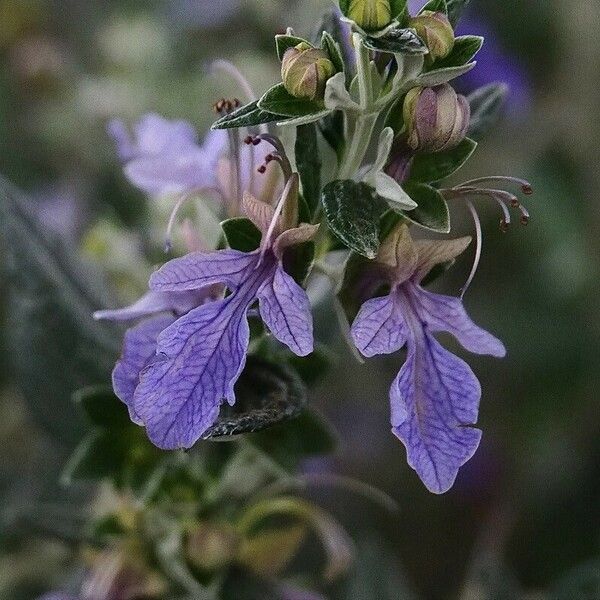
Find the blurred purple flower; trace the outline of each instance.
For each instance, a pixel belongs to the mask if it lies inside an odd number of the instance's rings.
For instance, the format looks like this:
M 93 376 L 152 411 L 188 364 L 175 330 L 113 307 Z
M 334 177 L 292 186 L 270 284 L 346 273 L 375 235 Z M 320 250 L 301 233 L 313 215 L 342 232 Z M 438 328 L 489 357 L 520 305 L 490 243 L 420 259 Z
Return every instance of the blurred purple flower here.
M 460 467 L 473 456 L 480 442 L 481 431 L 471 426 L 476 423 L 481 390 L 478 380 L 467 364 L 441 346 L 432 334 L 436 332 L 450 332 L 468 351 L 500 357 L 505 355 L 504 345 L 492 335 L 475 325 L 468 316 L 460 299 L 427 292 L 420 285 L 421 281 L 435 265 L 452 260 L 465 250 L 471 238 L 451 240 L 413 242 L 406 225 L 400 225 L 381 246 L 378 261 L 391 285 L 389 295 L 365 301 L 353 324 L 351 332 L 356 346 L 365 357 L 394 353 L 406 345 L 407 357 L 390 390 L 392 432 L 406 445 L 408 462 L 429 490 L 435 493 L 444 493 L 452 487 Z
M 64 183 L 37 190 L 32 195 L 34 211 L 39 221 L 51 232 L 63 239 L 75 240 L 78 236 L 85 221 L 85 207 L 74 186 L 68 183 Z
M 38 598 L 38 600 L 81 600 L 78 596 L 62 592 L 51 592 Z

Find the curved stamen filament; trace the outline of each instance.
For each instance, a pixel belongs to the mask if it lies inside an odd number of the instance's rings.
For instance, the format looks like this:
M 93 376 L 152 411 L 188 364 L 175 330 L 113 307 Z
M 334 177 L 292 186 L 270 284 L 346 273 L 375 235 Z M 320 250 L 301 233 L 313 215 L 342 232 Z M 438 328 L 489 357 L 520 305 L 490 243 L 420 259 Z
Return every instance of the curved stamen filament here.
M 482 253 L 483 241 L 481 222 L 478 214 L 474 206 L 470 200 L 466 200 L 467 206 L 473 218 L 476 235 L 476 248 L 474 260 L 472 268 L 468 278 L 460 293 L 460 298 L 462 300 L 473 281 L 477 271 L 481 258 Z
M 219 71 L 222 71 L 232 77 L 240 87 L 244 93 L 249 103 L 257 100 L 255 93 L 247 80 L 234 64 L 225 60 L 216 60 L 211 63 L 210 70 L 211 74 L 215 74 Z
M 519 178 L 507 176 L 488 176 L 469 180 L 460 185 L 462 186 L 469 186 L 481 184 L 501 182 L 502 183 L 512 183 L 520 186 L 522 191 L 526 195 L 531 195 L 533 191 L 532 185 L 526 180 Z

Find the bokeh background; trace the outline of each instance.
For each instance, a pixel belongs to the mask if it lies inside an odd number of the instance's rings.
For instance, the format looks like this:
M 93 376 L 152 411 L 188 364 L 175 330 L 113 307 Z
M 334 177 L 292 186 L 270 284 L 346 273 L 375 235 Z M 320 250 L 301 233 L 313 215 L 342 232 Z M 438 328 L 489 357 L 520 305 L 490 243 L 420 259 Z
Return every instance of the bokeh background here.
M 313 395 L 313 402 L 340 432 L 341 445 L 335 456 L 305 465 L 308 470 L 352 475 L 384 491 L 398 501 L 400 511 L 393 515 L 363 499 L 324 490 L 315 493 L 361 541 L 365 554 L 360 566 L 366 581 L 389 580 L 402 600 L 415 592 L 422 598 L 513 598 L 520 587 L 533 597 L 562 578 L 584 577 L 580 597 L 600 598 L 589 579 L 600 578 L 600 241 L 599 162 L 600 122 L 600 4 L 584 0 L 473 0 L 460 30 L 488 38 L 476 70 L 456 82 L 463 92 L 496 80 L 506 80 L 512 88 L 503 120 L 460 175 L 509 174 L 530 178 L 537 193 L 527 201 L 532 217 L 529 227 L 514 226 L 504 235 L 494 206 L 481 206 L 486 236 L 481 269 L 465 300 L 474 318 L 504 339 L 509 351 L 507 360 L 470 359 L 483 387 L 480 423 L 485 435 L 477 456 L 462 470 L 452 491 L 440 498 L 429 494 L 406 464 L 404 449 L 389 431 L 387 391 L 400 357 L 378 359 L 359 369 L 330 326 L 332 313 L 320 315 L 317 333 L 338 352 L 336 367 Z M 157 227 L 142 195 L 125 182 L 106 128 L 107 120 L 116 116 L 132 121 L 149 111 L 190 120 L 202 133 L 213 120 L 212 102 L 236 91 L 232 81 L 209 74 L 209 61 L 221 57 L 235 62 L 258 91 L 278 80 L 278 66 L 273 50 L 273 35 L 290 25 L 308 36 L 329 0 L 85 0 L 0 0 L 0 173 L 31 195 L 44 226 L 72 240 L 109 275 L 123 300 L 134 297 L 144 283 L 148 232 Z M 39 389 L 28 403 L 10 366 L 16 316 L 5 305 L 0 281 L 0 598 L 28 599 L 59 584 L 77 561 L 70 542 L 77 537 L 80 497 L 58 485 L 59 470 L 84 430 L 68 398 Z M 471 266 L 465 259 L 439 285 L 448 293 L 457 293 Z M 470 233 L 469 221 L 457 206 L 453 216 L 457 233 Z M 357 592 L 356 598 L 378 598 L 374 583 Z

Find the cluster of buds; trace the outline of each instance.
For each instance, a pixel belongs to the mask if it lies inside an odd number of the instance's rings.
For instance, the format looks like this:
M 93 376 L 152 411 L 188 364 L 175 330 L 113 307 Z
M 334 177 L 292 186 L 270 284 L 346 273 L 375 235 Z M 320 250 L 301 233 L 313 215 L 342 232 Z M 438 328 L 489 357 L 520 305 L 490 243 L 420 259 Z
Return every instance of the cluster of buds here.
M 416 152 L 434 153 L 451 149 L 456 146 L 465 138 L 470 120 L 470 109 L 469 104 L 465 97 L 456 93 L 454 89 L 448 84 L 443 84 L 432 88 L 417 87 L 410 90 L 406 96 L 403 108 L 404 122 L 406 127 L 407 143 L 410 149 Z
M 426 45 L 429 51 L 427 57 L 427 61 L 431 63 L 448 56 L 454 47 L 455 41 L 454 30 L 446 15 L 442 12 L 424 11 L 422 13 L 410 19 L 408 26 L 414 29 Z
M 288 49 L 283 56 L 281 72 L 283 83 L 287 91 L 294 97 L 309 100 L 322 100 L 324 96 L 326 83 L 336 72 L 335 66 L 324 49 L 315 48 L 304 41 L 296 46 Z
M 382 29 L 389 25 L 392 20 L 392 10 L 389 0 L 351 0 L 348 9 L 347 16 L 365 31 L 377 31 Z

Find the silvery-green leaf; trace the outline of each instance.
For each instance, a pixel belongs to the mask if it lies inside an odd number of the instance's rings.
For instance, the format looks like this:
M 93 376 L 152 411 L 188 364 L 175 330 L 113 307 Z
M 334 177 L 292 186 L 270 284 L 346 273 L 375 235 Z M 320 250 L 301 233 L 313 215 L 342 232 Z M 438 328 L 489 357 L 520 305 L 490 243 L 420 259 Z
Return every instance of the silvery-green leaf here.
M 361 107 L 352 98 L 352 97 L 346 88 L 346 79 L 343 72 L 339 72 L 329 79 L 326 84 L 324 101 L 326 109 L 335 110 L 342 109 L 358 111 Z
M 484 38 L 480 36 L 469 35 L 457 37 L 453 48 L 449 55 L 442 59 L 437 60 L 433 66 L 435 70 L 446 68 L 462 66 L 470 62 L 476 55 L 484 44 Z
M 326 50 L 333 64 L 338 72 L 344 72 L 345 67 L 342 53 L 338 44 L 330 33 L 326 31 L 323 31 L 321 41 L 321 45 L 322 49 Z
M 321 113 L 324 108 L 323 103 L 306 99 L 298 98 L 291 95 L 282 83 L 276 85 L 266 92 L 260 99 L 257 104 L 258 108 L 264 111 L 285 117 L 305 117 Z
M 444 198 L 440 192 L 427 184 L 407 183 L 404 186 L 406 191 L 410 196 L 418 205 L 415 209 L 405 213 L 403 211 L 403 216 L 418 225 L 426 229 L 441 233 L 449 233 L 450 229 L 450 216 L 448 207 Z
M 407 28 L 397 28 L 388 31 L 386 34 L 378 37 L 367 36 L 364 40 L 364 45 L 371 50 L 398 55 L 416 55 L 427 54 L 429 51 L 426 45 L 417 34 L 415 30 Z
M 250 127 L 282 120 L 282 117 L 262 110 L 257 107 L 257 102 L 253 102 L 243 106 L 231 113 L 223 116 L 214 123 L 211 128 L 214 130 L 219 129 L 224 129 L 244 127 Z
M 299 126 L 312 123 L 317 121 L 331 114 L 331 110 L 327 109 L 320 112 L 309 114 L 305 116 L 301 116 L 296 118 L 289 118 L 277 121 L 277 126 Z
M 308 124 L 297 127 L 295 147 L 296 165 L 299 174 L 302 187 L 302 194 L 307 204 L 308 210 L 308 218 L 304 222 L 309 222 L 312 218 L 314 212 L 319 204 L 321 188 L 321 174 L 322 162 L 319 149 L 316 126 L 313 124 Z
M 441 12 L 447 15 L 448 9 L 446 0 L 430 0 L 421 9 L 418 14 L 422 14 L 425 11 L 437 12 Z
M 378 172 L 374 178 L 375 189 L 378 195 L 386 200 L 391 207 L 409 211 L 416 208 L 417 204 L 392 177 L 382 172 Z
M 457 146 L 449 150 L 431 154 L 419 154 L 414 158 L 410 171 L 409 181 L 422 182 L 429 183 L 439 181 L 449 176 L 462 167 L 471 156 L 477 147 L 477 143 L 467 137 Z
M 463 13 L 470 1 L 471 0 L 446 0 L 447 3 L 448 17 L 453 27 L 455 28 Z
M 501 83 L 493 83 L 475 90 L 467 98 L 471 111 L 471 118 L 468 132 L 468 136 L 477 141 L 481 139 L 495 124 L 499 118 L 505 102 L 508 92 L 508 86 Z
M 414 83 L 418 86 L 428 87 L 432 87 L 443 84 L 463 75 L 471 70 L 476 66 L 476 62 L 472 62 L 462 66 L 450 67 L 432 70 L 417 77 Z
M 391 150 L 394 139 L 394 130 L 390 127 L 385 127 L 382 131 L 379 138 L 377 156 L 372 168 L 375 173 L 383 170 L 387 163 Z
M 296 46 L 302 43 L 308 44 L 307 40 L 287 33 L 286 34 L 275 35 L 277 54 L 280 61 L 282 60 L 285 53 L 288 49 Z

